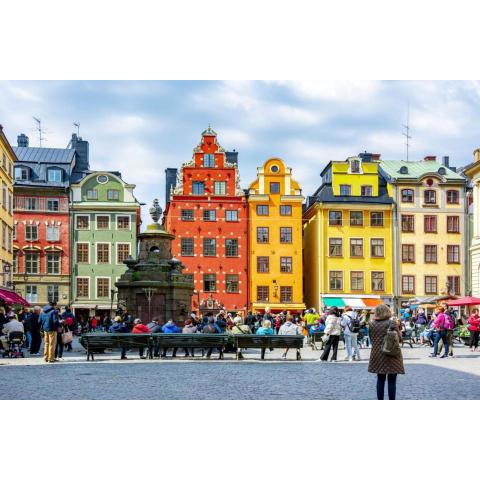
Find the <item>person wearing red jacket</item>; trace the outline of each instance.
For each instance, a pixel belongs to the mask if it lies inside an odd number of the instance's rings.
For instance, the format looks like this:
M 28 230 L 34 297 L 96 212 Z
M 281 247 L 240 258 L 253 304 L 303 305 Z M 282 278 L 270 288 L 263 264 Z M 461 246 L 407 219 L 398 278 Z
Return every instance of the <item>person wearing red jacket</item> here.
M 436 316 L 433 324 L 434 330 L 434 352 L 429 356 L 433 357 L 437 357 L 439 340 L 443 340 L 444 350 L 444 355 L 440 358 L 448 358 L 448 349 L 447 332 L 445 328 L 445 320 L 444 307 L 441 306 L 436 309 Z
M 475 351 L 478 347 L 479 338 L 480 334 L 480 317 L 478 313 L 479 312 L 477 308 L 474 308 L 468 320 L 469 329 L 470 333 L 470 347 L 471 351 Z
M 143 324 L 141 320 L 137 318 L 137 319 L 134 320 L 134 326 L 132 330 L 133 335 L 134 334 L 150 334 L 151 332 L 149 328 L 144 324 Z M 140 346 L 139 351 L 139 355 L 141 359 L 147 359 L 144 355 L 144 348 Z

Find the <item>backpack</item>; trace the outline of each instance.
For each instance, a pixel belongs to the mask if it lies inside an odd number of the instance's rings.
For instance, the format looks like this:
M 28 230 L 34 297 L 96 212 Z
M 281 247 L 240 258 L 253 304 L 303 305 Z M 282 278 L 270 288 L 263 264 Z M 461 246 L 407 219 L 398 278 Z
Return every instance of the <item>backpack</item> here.
M 445 313 L 444 328 L 447 330 L 454 330 L 455 328 L 455 323 L 451 315 L 447 313 Z
M 350 331 L 353 333 L 357 333 L 359 332 L 361 327 L 359 318 L 357 317 L 355 318 L 350 319 L 349 326 Z

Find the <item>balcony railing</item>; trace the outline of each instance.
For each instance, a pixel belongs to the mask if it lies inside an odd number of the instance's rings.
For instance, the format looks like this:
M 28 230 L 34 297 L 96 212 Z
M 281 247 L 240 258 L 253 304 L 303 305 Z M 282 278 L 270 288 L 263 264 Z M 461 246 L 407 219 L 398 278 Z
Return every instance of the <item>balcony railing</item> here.
M 48 212 L 53 212 L 68 213 L 68 198 L 46 197 L 33 197 L 15 196 L 14 201 L 14 211 Z

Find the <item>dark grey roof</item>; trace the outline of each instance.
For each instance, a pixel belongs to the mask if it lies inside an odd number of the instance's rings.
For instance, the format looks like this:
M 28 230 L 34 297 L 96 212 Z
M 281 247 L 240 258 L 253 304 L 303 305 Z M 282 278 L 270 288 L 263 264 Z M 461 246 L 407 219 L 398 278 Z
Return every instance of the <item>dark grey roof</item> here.
M 19 162 L 40 163 L 60 163 L 69 164 L 73 161 L 75 154 L 75 150 L 73 149 L 47 148 L 31 147 L 13 147 L 13 149 L 19 161 Z

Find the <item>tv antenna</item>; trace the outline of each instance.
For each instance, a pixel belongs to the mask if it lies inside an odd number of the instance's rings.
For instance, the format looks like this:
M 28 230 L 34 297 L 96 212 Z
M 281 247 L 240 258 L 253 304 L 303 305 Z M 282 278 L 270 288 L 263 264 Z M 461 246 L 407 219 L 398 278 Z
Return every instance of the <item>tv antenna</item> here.
M 45 140 L 45 138 L 43 135 L 44 131 L 42 128 L 41 123 L 41 119 L 40 119 L 36 117 L 32 117 L 37 124 L 36 130 L 37 130 L 39 137 L 39 146 L 42 147 L 42 140 Z
M 406 139 L 405 146 L 406 144 L 406 160 L 409 161 L 409 157 L 410 141 L 413 137 L 410 135 L 409 116 L 409 105 L 408 103 L 407 110 L 407 119 L 406 124 L 403 125 L 404 131 L 402 134 Z
M 73 122 L 73 126 L 76 127 L 77 131 L 77 136 L 79 136 L 80 122 Z

